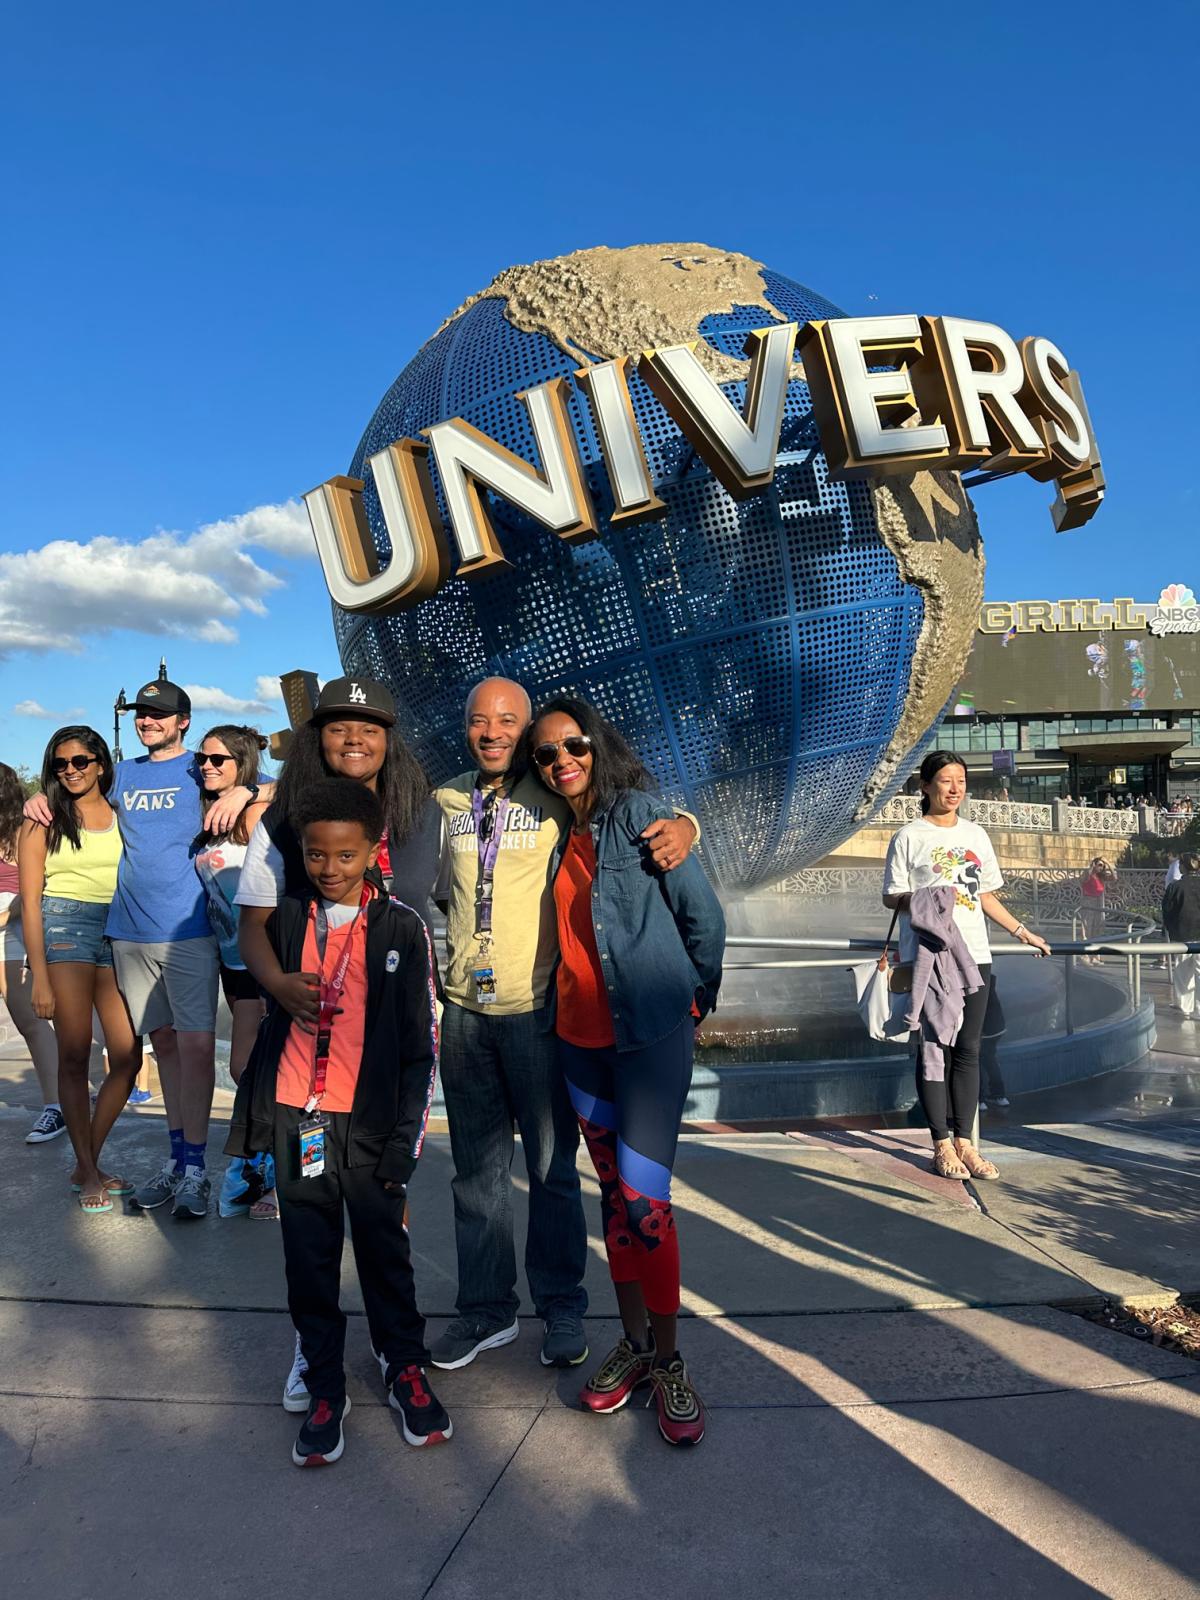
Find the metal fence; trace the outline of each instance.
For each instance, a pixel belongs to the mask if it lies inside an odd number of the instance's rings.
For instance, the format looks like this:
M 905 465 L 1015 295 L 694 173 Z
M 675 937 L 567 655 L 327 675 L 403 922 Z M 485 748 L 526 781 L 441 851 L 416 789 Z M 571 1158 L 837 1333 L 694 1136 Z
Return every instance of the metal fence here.
M 1022 916 L 1044 923 L 1069 923 L 1079 910 L 1082 870 L 1039 867 L 1003 868 L 1005 886 L 1000 895 L 1005 903 Z M 775 885 L 765 893 L 799 896 L 834 905 L 851 917 L 881 912 L 883 863 L 878 868 L 830 866 L 804 869 Z M 1131 916 L 1158 921 L 1166 876 L 1161 868 L 1123 868 L 1106 890 L 1105 911 L 1110 918 L 1122 919 Z
M 1062 802 L 1051 804 L 987 800 L 967 796 L 962 807 L 963 818 L 989 828 L 1049 833 L 1062 832 L 1124 839 L 1143 834 L 1160 839 L 1175 838 L 1186 832 L 1196 818 L 1186 815 L 1170 816 L 1151 806 L 1120 808 L 1069 806 Z M 898 795 L 889 800 L 870 820 L 870 825 L 900 826 L 920 817 L 920 797 L 911 795 Z

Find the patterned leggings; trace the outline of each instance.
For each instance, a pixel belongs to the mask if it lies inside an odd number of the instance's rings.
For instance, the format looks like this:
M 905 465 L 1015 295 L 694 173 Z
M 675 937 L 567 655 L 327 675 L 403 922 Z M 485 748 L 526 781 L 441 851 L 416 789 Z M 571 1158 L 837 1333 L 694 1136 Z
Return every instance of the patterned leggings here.
M 558 1039 L 559 1059 L 600 1186 L 603 1232 L 613 1283 L 640 1282 L 647 1308 L 659 1316 L 677 1313 L 680 1301 L 680 1268 L 678 1242 L 670 1195 L 670 1183 L 681 1120 L 691 1080 L 694 1027 L 689 1016 L 670 1034 L 642 1051 L 618 1052 L 615 1048 L 585 1049 Z

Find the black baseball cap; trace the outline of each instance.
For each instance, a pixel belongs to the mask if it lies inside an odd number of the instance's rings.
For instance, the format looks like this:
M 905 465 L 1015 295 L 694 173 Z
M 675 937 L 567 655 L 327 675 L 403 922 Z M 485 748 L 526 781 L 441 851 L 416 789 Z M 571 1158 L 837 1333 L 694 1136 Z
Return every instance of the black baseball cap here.
M 191 717 L 191 699 L 183 688 L 167 680 L 157 679 L 142 686 L 128 703 L 135 711 L 141 710 L 154 715 L 165 716 L 177 715 Z
M 393 696 L 383 683 L 364 677 L 342 677 L 329 681 L 321 691 L 310 722 L 317 723 L 336 715 L 347 716 L 376 721 L 390 728 L 397 721 Z

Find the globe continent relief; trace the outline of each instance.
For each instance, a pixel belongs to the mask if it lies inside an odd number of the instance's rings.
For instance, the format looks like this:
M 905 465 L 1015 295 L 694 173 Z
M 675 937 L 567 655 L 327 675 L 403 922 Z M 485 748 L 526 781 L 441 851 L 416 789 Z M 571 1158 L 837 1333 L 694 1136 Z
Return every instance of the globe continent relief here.
M 472 685 L 488 673 L 515 678 L 537 701 L 566 690 L 592 700 L 635 746 L 664 796 L 696 813 L 702 825 L 704 862 L 719 887 L 736 892 L 783 878 L 836 847 L 896 790 L 921 754 L 966 662 L 982 593 L 983 555 L 974 512 L 956 474 L 924 473 L 871 481 L 830 480 L 799 359 L 788 391 L 773 483 L 747 501 L 730 498 L 638 375 L 629 379 L 634 411 L 664 517 L 634 526 L 610 527 L 611 494 L 589 405 L 573 384 L 569 412 L 602 529 L 596 540 L 570 545 L 494 495 L 491 518 L 511 569 L 470 583 L 457 578 L 410 611 L 370 617 L 333 609 L 344 670 L 383 679 L 395 692 L 401 731 L 435 782 L 464 767 L 463 708 Z M 747 333 L 772 324 L 846 315 L 813 291 L 749 258 L 696 243 L 594 249 L 505 271 L 452 315 L 407 365 L 375 410 L 352 462 L 382 562 L 391 551 L 366 459 L 393 441 L 451 417 L 463 418 L 533 464 L 539 460 L 520 392 L 591 363 L 698 339 L 697 353 L 739 411 L 745 399 Z

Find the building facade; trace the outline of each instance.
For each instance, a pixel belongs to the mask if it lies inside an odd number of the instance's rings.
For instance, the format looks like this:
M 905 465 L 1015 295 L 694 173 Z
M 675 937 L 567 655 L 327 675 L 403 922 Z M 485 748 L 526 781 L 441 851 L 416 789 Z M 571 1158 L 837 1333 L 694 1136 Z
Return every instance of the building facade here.
M 1037 802 L 1069 794 L 1095 805 L 1132 798 L 1163 804 L 1188 798 L 1200 809 L 1200 609 L 1190 588 L 1174 583 L 1163 590 L 1157 602 L 1136 602 L 1132 599 L 988 602 L 981 607 L 978 630 L 963 682 L 939 729 L 937 747 L 963 753 L 974 791 Z

